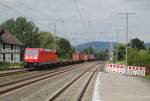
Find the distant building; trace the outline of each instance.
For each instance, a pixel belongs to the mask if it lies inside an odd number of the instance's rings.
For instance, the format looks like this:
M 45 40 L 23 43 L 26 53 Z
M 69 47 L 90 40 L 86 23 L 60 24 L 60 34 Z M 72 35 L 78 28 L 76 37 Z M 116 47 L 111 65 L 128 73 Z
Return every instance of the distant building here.
M 20 63 L 20 49 L 23 44 L 14 36 L 8 32 L 7 32 L 2 29 L 0 31 L 0 62 L 4 62 L 15 63 Z

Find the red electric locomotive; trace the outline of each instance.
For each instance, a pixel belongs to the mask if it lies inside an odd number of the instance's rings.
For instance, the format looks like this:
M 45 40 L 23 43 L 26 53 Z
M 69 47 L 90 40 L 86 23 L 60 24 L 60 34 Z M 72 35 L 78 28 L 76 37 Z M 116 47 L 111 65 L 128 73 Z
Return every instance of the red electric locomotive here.
M 24 62 L 28 64 L 38 65 L 49 64 L 55 64 L 56 62 L 57 56 L 55 51 L 49 49 L 35 48 L 26 48 L 25 51 L 24 58 Z

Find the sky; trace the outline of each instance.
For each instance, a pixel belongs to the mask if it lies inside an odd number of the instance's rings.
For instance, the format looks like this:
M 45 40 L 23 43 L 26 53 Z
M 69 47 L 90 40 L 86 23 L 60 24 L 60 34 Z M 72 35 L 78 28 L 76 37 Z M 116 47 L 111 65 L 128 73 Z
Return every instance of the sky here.
M 125 15 L 121 15 L 118 13 L 137 13 L 135 14 L 129 15 L 129 36 L 128 41 L 132 38 L 139 38 L 145 42 L 150 42 L 150 20 L 149 22 L 150 14 L 150 0 L 0 0 L 0 10 L 1 14 L 0 19 L 0 23 L 5 21 L 6 20 L 11 18 L 15 18 L 19 16 L 25 16 L 28 20 L 32 21 L 43 31 L 47 31 L 54 32 L 54 24 L 56 24 L 57 36 L 65 37 L 71 41 L 71 43 L 75 45 L 87 42 L 96 41 L 116 41 L 116 34 L 115 30 L 112 30 L 112 28 L 120 28 L 119 33 L 119 42 L 125 42 L 126 40 L 126 17 Z M 7 7 L 1 4 L 2 3 L 7 5 Z

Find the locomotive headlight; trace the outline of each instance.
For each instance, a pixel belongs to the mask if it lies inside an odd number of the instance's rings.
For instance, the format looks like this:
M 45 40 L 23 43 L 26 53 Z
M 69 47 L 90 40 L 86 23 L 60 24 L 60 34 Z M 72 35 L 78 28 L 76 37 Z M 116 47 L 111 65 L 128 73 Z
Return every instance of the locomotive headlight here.
M 26 56 L 25 59 L 29 59 L 30 58 Z
M 37 57 L 32 58 L 35 59 L 37 59 Z

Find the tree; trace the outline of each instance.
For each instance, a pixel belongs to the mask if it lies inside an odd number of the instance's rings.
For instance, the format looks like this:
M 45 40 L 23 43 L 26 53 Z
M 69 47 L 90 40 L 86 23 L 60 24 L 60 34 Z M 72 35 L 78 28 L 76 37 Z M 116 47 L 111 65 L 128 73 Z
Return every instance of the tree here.
M 118 58 L 117 56 L 118 60 L 120 60 L 124 59 L 124 56 L 126 52 L 125 51 L 125 45 L 121 43 L 120 42 L 117 46 L 117 48 L 118 56 L 117 54 Z
M 9 32 L 15 36 L 21 41 L 22 41 L 23 44 L 24 42 L 25 47 L 30 47 L 34 46 L 36 48 L 44 48 L 53 49 L 54 44 L 56 45 L 57 52 L 59 57 L 67 59 L 71 57 L 73 51 L 74 53 L 75 49 L 73 48 L 72 47 L 69 41 L 63 38 L 57 37 L 58 36 L 53 37 L 53 34 L 51 32 L 47 32 L 41 31 L 39 29 L 33 22 L 29 21 L 24 17 L 19 17 L 15 19 L 10 19 L 0 24 L 0 28 L 1 27 L 5 30 Z M 56 38 L 56 43 L 54 43 L 54 38 L 55 40 Z M 23 47 L 21 52 L 23 52 L 24 51 Z
M 67 59 L 71 57 L 73 49 L 69 41 L 63 38 L 59 38 L 61 39 L 58 39 L 57 44 L 57 52 L 59 57 L 62 58 Z
M 132 48 L 141 49 L 145 49 L 144 42 L 144 41 L 139 40 L 141 39 L 136 38 L 135 39 L 131 39 L 130 42 L 130 46 L 131 44 Z
M 48 32 L 39 32 L 37 35 L 36 39 L 35 37 L 35 47 L 45 48 L 49 49 L 53 49 L 54 39 L 52 33 Z
M 56 45 L 56 49 L 58 50 L 56 50 L 59 58 L 64 59 L 72 58 L 71 57 L 73 51 L 74 53 L 75 49 L 73 48 L 72 47 L 69 41 L 63 38 L 57 37 L 58 36 L 53 37 L 53 34 L 49 32 L 41 32 L 39 33 L 38 34 L 38 35 L 36 39 L 36 42 L 39 42 L 35 44 L 37 45 L 35 46 L 38 47 L 52 49 L 54 48 L 54 45 Z M 56 43 L 54 43 L 54 41 L 56 38 Z
M 106 57 L 106 55 L 107 53 L 103 51 L 98 51 L 96 52 L 95 53 L 95 58 L 98 59 L 105 59 Z
M 93 54 L 94 52 L 92 47 L 90 46 L 91 47 L 86 48 L 81 52 L 83 52 L 87 54 Z
M 134 49 L 133 50 L 129 50 L 128 53 L 128 65 L 139 66 L 149 66 L 150 64 L 150 56 L 148 52 L 144 50 L 140 50 Z
M 31 47 L 33 42 L 35 38 L 39 32 L 39 28 L 32 22 L 30 21 L 26 21 L 28 20 L 24 17 L 19 17 L 16 19 L 10 19 L 2 23 L 0 26 L 4 29 L 8 31 L 12 34 L 14 35 L 26 45 L 26 46 Z

